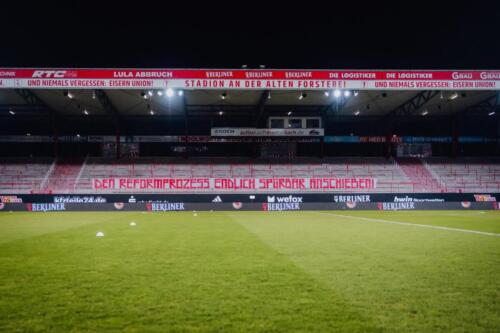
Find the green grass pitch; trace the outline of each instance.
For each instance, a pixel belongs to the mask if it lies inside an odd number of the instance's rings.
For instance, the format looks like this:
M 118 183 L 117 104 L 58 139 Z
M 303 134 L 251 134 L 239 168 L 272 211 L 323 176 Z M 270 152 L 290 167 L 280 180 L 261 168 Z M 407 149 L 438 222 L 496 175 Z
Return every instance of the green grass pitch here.
M 500 332 L 500 236 L 500 214 L 496 212 L 457 211 L 376 212 L 196 212 L 154 213 L 0 213 L 0 332 L 312 332 Z M 412 226 L 413 223 L 450 228 L 442 229 Z M 469 233 L 462 230 L 482 231 L 486 234 Z M 98 231 L 104 232 L 104 238 L 95 237 Z M 396 225 L 389 221 L 405 222 Z

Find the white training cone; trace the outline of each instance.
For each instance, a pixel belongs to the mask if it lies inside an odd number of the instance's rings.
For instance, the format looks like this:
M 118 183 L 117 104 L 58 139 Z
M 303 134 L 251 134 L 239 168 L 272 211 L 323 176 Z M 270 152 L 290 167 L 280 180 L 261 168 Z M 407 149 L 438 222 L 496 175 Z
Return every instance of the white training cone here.
M 136 226 L 136 223 L 134 222 L 130 222 L 130 224 L 128 225 L 132 226 Z
M 98 233 L 97 231 L 96 237 L 104 237 L 104 233 L 100 231 Z

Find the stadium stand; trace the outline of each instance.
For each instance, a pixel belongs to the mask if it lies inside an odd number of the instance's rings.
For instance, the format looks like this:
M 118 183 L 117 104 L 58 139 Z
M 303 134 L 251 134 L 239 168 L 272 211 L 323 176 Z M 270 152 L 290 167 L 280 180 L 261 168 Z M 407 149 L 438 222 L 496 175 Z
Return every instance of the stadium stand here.
M 41 191 L 53 167 L 53 160 L 40 158 L 40 159 L 11 158 L 7 159 L 2 159 L 0 166 L 0 192 L 8 194 L 9 193 L 32 193 Z
M 76 189 L 76 183 L 80 172 L 84 166 L 82 159 L 73 159 L 69 160 L 59 160 L 55 165 L 47 180 L 42 189 L 54 193 L 73 193 Z
M 397 163 L 403 172 L 408 178 L 412 184 L 413 191 L 418 192 L 444 192 L 444 186 L 440 182 L 421 160 L 417 158 L 398 158 Z
M 438 158 L 427 158 L 425 162 L 436 176 L 440 182 L 445 185 L 445 192 L 498 192 L 500 189 L 500 160 L 493 158 L 462 158 L 458 159 Z
M 366 177 L 377 179 L 377 192 L 413 192 L 414 186 L 400 169 L 394 161 L 383 158 L 331 158 L 322 160 L 318 159 L 296 159 L 293 164 L 276 160 L 272 162 L 268 160 L 253 160 L 245 158 L 195 158 L 187 160 L 178 158 L 143 158 L 131 160 L 122 160 L 118 161 L 102 158 L 89 158 L 83 167 L 78 181 L 75 185 L 75 192 L 92 192 L 92 178 L 125 177 L 136 178 L 149 177 L 193 178 L 200 177 L 227 178 L 256 178 L 263 177 L 268 178 L 291 177 L 335 177 L 342 178 L 357 177 L 361 178 Z
M 357 157 L 315 159 L 311 158 L 296 158 L 293 162 L 276 160 L 240 158 L 192 158 L 188 160 L 181 158 L 144 158 L 116 160 L 107 158 L 95 157 L 86 159 L 54 160 L 41 158 L 33 159 L 10 158 L 1 160 L 0 169 L 0 193 L 93 193 L 92 178 L 122 177 L 145 178 L 151 177 L 188 178 L 204 177 L 221 178 L 252 178 L 307 177 L 376 178 L 378 187 L 370 192 L 384 193 L 393 192 L 500 192 L 500 159 L 469 158 L 455 159 L 433 157 L 424 159 L 410 158 L 387 159 L 380 157 L 361 158 Z

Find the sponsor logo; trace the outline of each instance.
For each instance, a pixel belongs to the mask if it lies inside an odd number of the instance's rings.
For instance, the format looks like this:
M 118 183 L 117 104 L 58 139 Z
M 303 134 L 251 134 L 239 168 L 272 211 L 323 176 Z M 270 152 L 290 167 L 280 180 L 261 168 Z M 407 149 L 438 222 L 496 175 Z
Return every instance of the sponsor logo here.
M 255 195 L 249 195 L 249 199 L 254 200 L 255 199 Z
M 319 130 L 312 129 L 314 130 L 310 130 L 309 133 L 309 135 L 314 135 L 318 136 L 322 134 L 321 133 Z
M 500 80 L 500 73 L 497 72 L 495 73 L 481 72 L 480 75 L 481 79 L 490 80 Z
M 16 196 L 0 196 L 0 203 L 21 203 L 23 202 L 22 198 L 20 198 Z
M 454 80 L 467 79 L 471 79 L 473 78 L 473 74 L 471 73 L 466 73 L 454 72 L 452 73 L 452 77 Z
M 497 202 L 496 197 L 494 197 L 488 194 L 474 194 L 475 201 L 478 202 Z
M 415 198 L 407 196 L 403 197 L 399 197 L 395 196 L 393 200 L 395 202 L 445 202 L 445 199 L 441 198 Z
M 219 197 L 221 196 L 217 196 L 211 201 L 214 203 L 221 203 L 222 201 L 223 200 Z
M 61 211 L 63 211 L 67 210 L 64 203 L 33 203 L 31 204 L 27 204 L 27 207 L 28 211 L 37 212 Z
M 397 73 L 397 78 L 400 79 L 431 79 L 433 78 L 433 74 L 431 73 L 421 73 L 407 72 L 403 72 L 401 73 Z M 392 78 L 395 78 L 393 75 Z
M 5 206 L 5 204 L 4 203 L 0 203 L 0 210 L 3 210 Z
M 347 202 L 346 204 L 348 208 L 353 209 L 355 208 L 357 204 L 355 203 L 357 202 Z
M 262 205 L 264 211 L 279 211 L 296 210 L 300 210 L 300 205 L 301 204 L 297 203 L 292 202 L 294 203 L 263 203 L 263 207 Z
M 376 74 L 374 73 L 368 73 L 352 72 L 348 72 L 346 73 L 341 73 L 341 78 L 344 79 L 376 79 Z M 339 77 L 338 73 L 330 73 L 330 78 L 339 78 Z
M 247 78 L 272 78 L 273 76 L 273 72 L 263 72 L 260 71 L 256 72 L 245 72 L 246 79 Z
M 56 203 L 106 203 L 107 201 L 104 197 L 98 196 L 54 196 L 53 200 L 55 204 Z
M 148 203 L 146 207 L 148 211 L 181 211 L 185 210 L 184 203 L 178 202 L 171 203 L 167 202 L 168 203 Z
M 0 71 L 0 77 L 14 77 L 16 76 L 16 72 L 14 71 Z
M 361 202 L 371 202 L 370 195 L 334 195 L 333 200 L 334 198 L 334 202 L 338 203 Z
M 275 196 L 267 196 L 267 203 L 263 203 L 263 210 L 268 211 L 273 211 L 296 210 L 301 210 L 300 204 L 303 203 L 303 197 L 298 197 L 290 195 L 288 196 L 279 196 L 273 195 Z
M 231 71 L 212 71 L 208 72 L 207 70 L 206 74 L 207 78 L 232 78 L 233 76 L 233 72 Z
M 414 202 L 397 202 L 393 203 L 389 202 L 384 202 L 382 203 L 377 203 L 377 208 L 380 210 L 411 210 L 415 209 L 415 207 Z
M 114 72 L 113 73 L 113 77 L 116 78 L 170 78 L 174 77 L 172 72 L 162 71 L 116 71 Z
M 461 205 L 462 207 L 467 209 L 471 207 L 471 202 L 466 201 L 462 201 L 464 202 L 461 202 Z
M 136 199 L 133 195 L 129 197 L 128 202 L 131 203 L 136 203 Z
M 284 196 L 267 196 L 267 202 L 270 203 L 276 203 L 274 202 L 281 203 L 303 203 L 303 197 L 296 197 L 291 195 L 283 197 Z
M 118 202 L 114 203 L 114 205 L 115 209 L 120 210 L 124 208 L 124 203 L 122 202 Z
M 241 209 L 243 205 L 242 202 L 233 202 L 232 204 L 233 208 L 237 210 Z
M 32 77 L 35 78 L 64 78 L 67 72 L 66 70 L 37 70 L 33 72 Z
M 320 136 L 324 135 L 324 129 L 274 129 L 252 128 L 211 128 L 211 136 L 231 136 L 251 137 L 253 136 L 264 137 L 271 136 L 269 137 L 278 136 Z
M 214 134 L 234 134 L 237 132 L 233 129 L 214 129 Z
M 285 77 L 288 79 L 296 79 L 307 78 L 311 78 L 312 76 L 312 72 L 285 72 Z

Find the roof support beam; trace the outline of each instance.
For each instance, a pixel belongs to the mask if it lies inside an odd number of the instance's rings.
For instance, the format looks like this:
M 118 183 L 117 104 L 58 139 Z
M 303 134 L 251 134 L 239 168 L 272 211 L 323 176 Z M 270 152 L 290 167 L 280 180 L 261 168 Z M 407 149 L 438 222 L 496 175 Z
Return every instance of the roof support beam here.
M 182 111 L 184 119 L 184 126 L 185 126 L 184 130 L 184 134 L 187 136 L 189 132 L 188 133 L 189 123 L 187 105 L 187 100 L 186 93 L 188 92 L 184 92 L 182 98 Z
M 412 115 L 437 95 L 441 92 L 439 91 L 423 91 L 418 93 L 418 94 L 399 106 L 389 113 L 388 112 L 387 117 L 394 116 L 405 116 Z
M 27 89 L 15 89 L 15 91 L 29 106 L 33 111 L 42 113 L 46 113 L 48 117 L 48 121 L 49 125 L 52 129 L 52 132 L 54 139 L 55 144 L 57 148 L 58 126 L 57 126 L 59 115 L 51 108 L 39 97 L 32 91 Z
M 40 111 L 48 113 L 53 118 L 56 114 L 56 112 L 51 108 L 41 99 L 35 93 L 30 90 L 26 89 L 15 89 L 15 91 L 25 102 L 28 106 L 30 108 L 35 111 Z
M 477 103 L 466 108 L 463 112 L 464 113 L 479 112 L 487 113 L 496 112 L 497 110 L 500 106 L 500 92 L 495 92 L 495 94 Z
M 255 127 L 258 127 L 260 120 L 261 119 L 265 109 L 265 106 L 268 101 L 271 97 L 270 92 L 269 90 L 263 90 L 261 94 L 257 107 L 257 111 L 255 119 Z
M 344 108 L 347 103 L 349 98 L 342 95 L 338 97 L 334 97 L 335 101 L 326 106 L 321 110 L 321 113 L 325 115 L 326 120 L 328 120 L 336 114 L 338 114 L 340 110 Z
M 125 129 L 125 125 L 123 121 L 122 117 L 117 109 L 113 104 L 107 95 L 104 90 L 95 90 L 95 95 L 98 101 L 101 105 L 108 116 L 112 121 L 117 133 L 121 133 L 121 129 Z
M 235 113 L 233 112 L 245 113 L 255 121 L 256 117 L 256 105 L 247 105 L 186 105 L 189 116 L 197 114 L 201 112 L 205 113 L 209 112 L 216 113 L 220 111 Z M 283 113 L 288 113 L 291 109 L 294 113 L 301 112 L 315 113 L 314 116 L 318 115 L 325 106 L 318 105 L 306 105 L 302 106 L 292 105 L 274 105 L 266 104 L 264 112 Z

